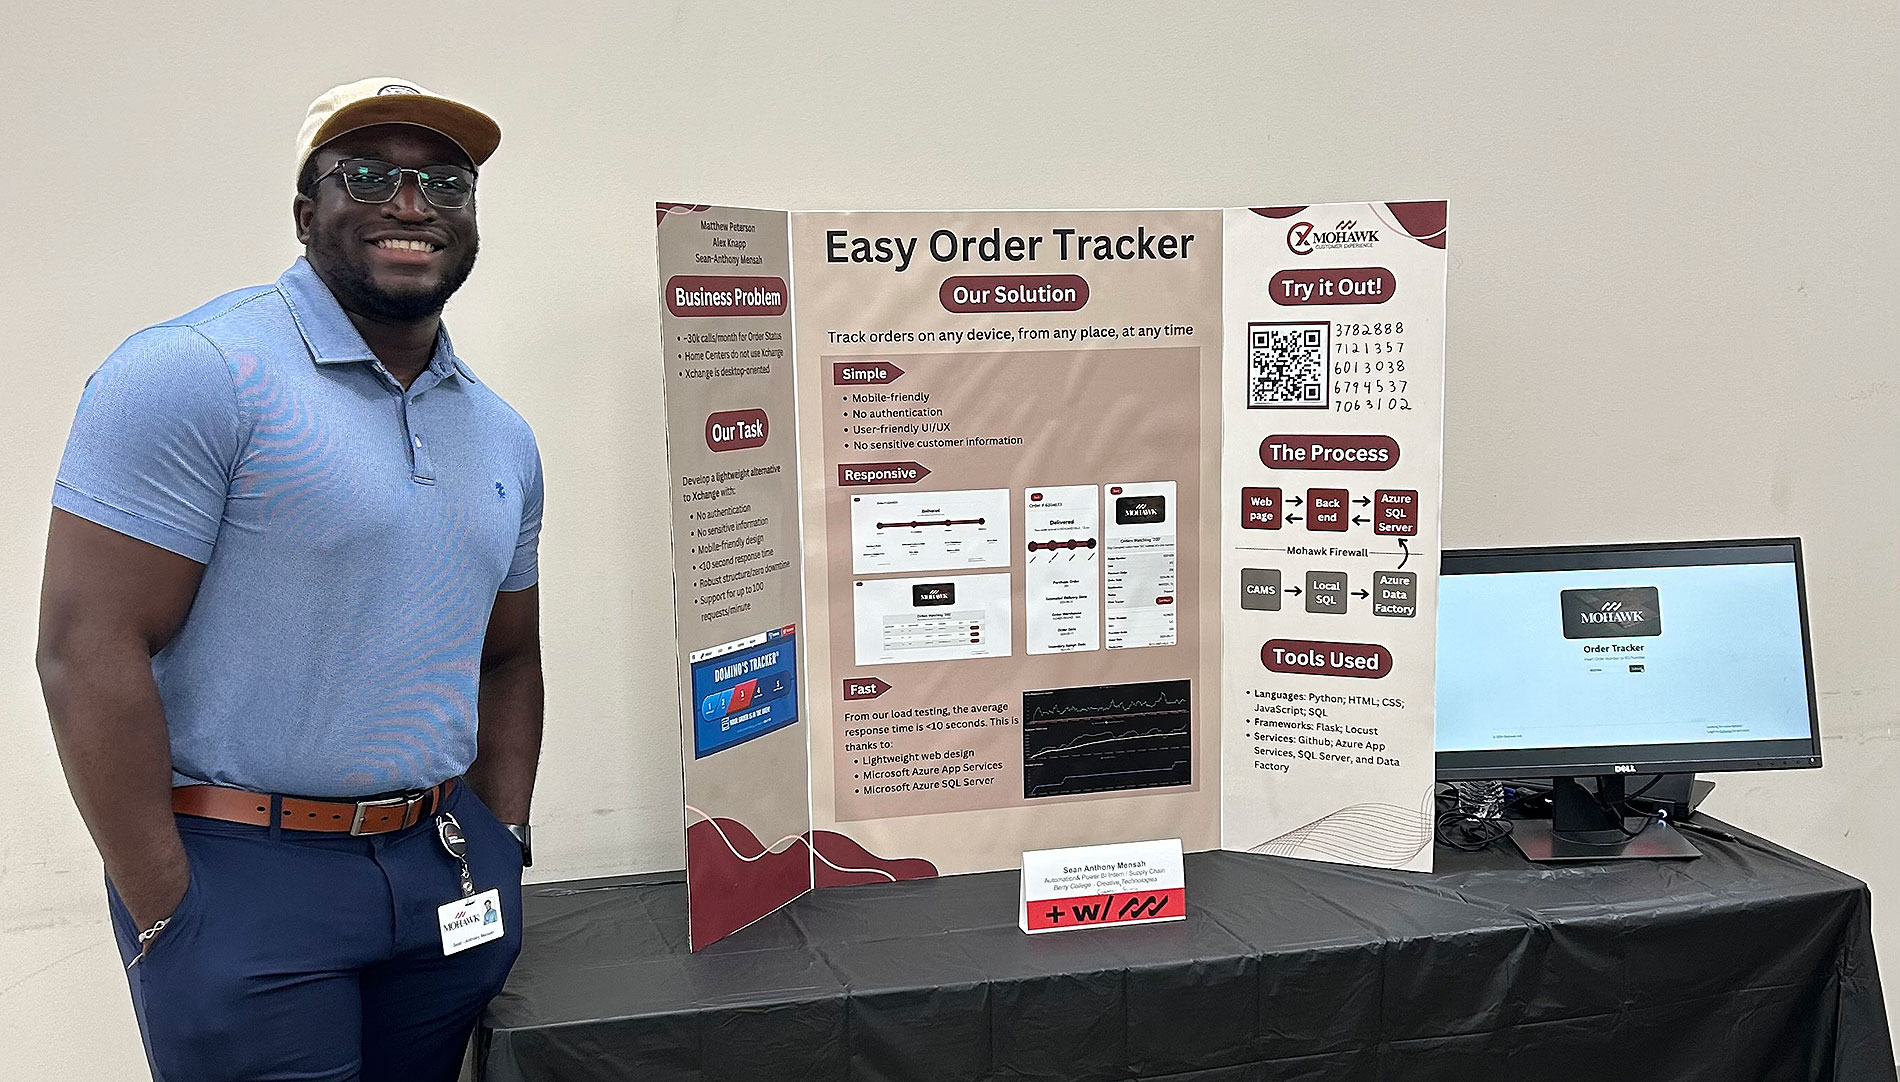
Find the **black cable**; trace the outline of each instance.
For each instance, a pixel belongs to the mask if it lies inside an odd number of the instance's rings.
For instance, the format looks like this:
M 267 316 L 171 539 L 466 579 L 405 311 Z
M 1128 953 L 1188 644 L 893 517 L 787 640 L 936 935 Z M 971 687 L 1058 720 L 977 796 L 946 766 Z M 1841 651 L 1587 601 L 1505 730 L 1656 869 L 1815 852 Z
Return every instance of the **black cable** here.
M 1649 783 L 1618 801 L 1610 802 L 1598 791 L 1592 791 L 1593 799 L 1605 813 L 1614 817 L 1616 829 L 1628 839 L 1638 837 L 1662 817 L 1641 813 L 1631 806 L 1631 802 L 1640 798 L 1662 780 L 1666 775 L 1658 774 L 1653 776 Z M 1640 816 L 1644 824 L 1633 832 L 1622 824 L 1625 817 Z
M 1663 780 L 1667 775 L 1657 774 L 1651 777 L 1650 782 L 1635 792 L 1626 796 L 1623 803 L 1627 803 L 1640 798 Z
M 1434 835 L 1439 843 L 1459 851 L 1470 852 L 1480 851 L 1510 836 L 1512 829 L 1510 821 L 1498 816 L 1484 816 L 1464 806 L 1454 786 L 1440 793 L 1441 800 L 1449 796 L 1452 806 L 1439 812 L 1434 821 Z

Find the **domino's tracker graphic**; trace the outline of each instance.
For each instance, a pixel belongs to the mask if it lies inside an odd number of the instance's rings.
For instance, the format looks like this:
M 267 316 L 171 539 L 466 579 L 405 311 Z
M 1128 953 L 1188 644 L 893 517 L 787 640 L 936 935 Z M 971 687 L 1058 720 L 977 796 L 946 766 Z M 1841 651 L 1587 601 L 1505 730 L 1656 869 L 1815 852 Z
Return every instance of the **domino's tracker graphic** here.
M 700 759 L 797 722 L 797 705 L 795 624 L 689 654 L 694 703 L 694 757 Z

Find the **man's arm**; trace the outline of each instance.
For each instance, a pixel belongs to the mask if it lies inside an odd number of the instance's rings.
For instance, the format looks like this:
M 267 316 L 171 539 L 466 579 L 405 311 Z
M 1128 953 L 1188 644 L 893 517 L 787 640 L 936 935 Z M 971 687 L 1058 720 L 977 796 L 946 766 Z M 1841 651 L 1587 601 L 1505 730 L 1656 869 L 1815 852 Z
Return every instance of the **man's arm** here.
M 478 755 L 466 778 L 497 817 L 506 823 L 527 824 L 543 729 L 544 693 L 538 619 L 538 586 L 498 593 L 487 628 L 480 664 Z
M 52 512 L 41 602 L 37 665 L 61 764 L 79 811 L 134 922 L 143 930 L 171 913 L 186 890 L 189 867 L 171 811 L 172 768 L 167 724 L 151 667 L 151 657 L 169 643 L 184 621 L 200 583 L 204 565 L 58 509 Z

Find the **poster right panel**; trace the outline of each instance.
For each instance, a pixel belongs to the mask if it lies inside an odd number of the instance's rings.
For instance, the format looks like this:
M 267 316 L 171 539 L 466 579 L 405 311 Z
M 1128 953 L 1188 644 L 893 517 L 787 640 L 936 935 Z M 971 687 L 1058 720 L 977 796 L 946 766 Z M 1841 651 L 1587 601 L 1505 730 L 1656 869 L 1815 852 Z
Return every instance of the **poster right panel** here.
M 1429 871 L 1431 861 L 1436 592 L 1439 549 L 1447 205 L 1433 201 L 1238 209 L 1225 212 L 1222 507 L 1223 569 L 1223 848 L 1347 863 Z

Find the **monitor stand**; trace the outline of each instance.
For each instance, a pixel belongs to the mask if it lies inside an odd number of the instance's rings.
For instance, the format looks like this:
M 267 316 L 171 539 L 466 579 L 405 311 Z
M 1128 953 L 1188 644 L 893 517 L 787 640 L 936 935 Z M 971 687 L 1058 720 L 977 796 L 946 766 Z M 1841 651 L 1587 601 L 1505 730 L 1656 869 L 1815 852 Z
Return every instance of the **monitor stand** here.
M 1551 794 L 1552 820 L 1517 820 L 1512 823 L 1512 840 L 1526 858 L 1534 862 L 1568 862 L 1640 859 L 1693 859 L 1703 854 L 1667 823 L 1655 823 L 1630 838 L 1619 812 L 1607 809 L 1574 778 L 1554 778 Z M 1597 777 L 1597 794 L 1614 809 L 1626 799 L 1625 777 L 1612 775 Z
M 1627 791 L 1641 796 L 1632 796 L 1631 805 L 1640 810 L 1649 812 L 1664 811 L 1672 821 L 1690 820 L 1715 786 L 1714 782 L 1698 778 L 1694 773 L 1674 773 L 1659 775 L 1635 775 L 1624 778 Z

